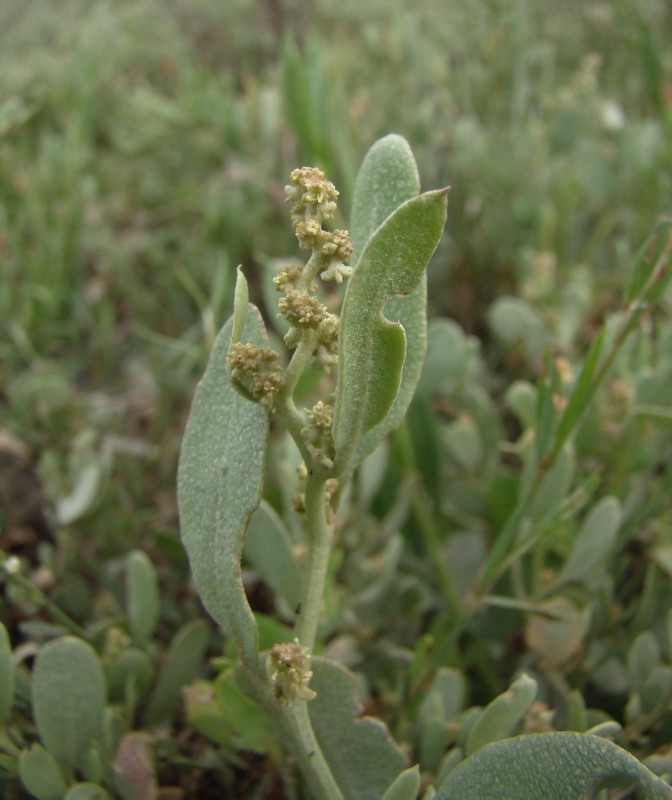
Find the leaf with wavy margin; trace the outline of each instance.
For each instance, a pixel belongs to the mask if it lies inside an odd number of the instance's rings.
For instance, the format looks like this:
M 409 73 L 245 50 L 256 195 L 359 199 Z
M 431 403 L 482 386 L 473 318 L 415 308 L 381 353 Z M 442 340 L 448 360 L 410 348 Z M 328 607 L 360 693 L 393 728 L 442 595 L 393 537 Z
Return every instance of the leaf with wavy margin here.
M 257 676 L 262 675 L 258 659 L 258 630 L 243 587 L 240 562 L 247 526 L 261 499 L 269 425 L 268 415 L 260 405 L 243 397 L 232 384 L 227 358 L 234 324 L 230 318 L 216 338 L 206 371 L 196 390 L 181 449 L 178 473 L 178 497 L 182 539 L 188 554 L 197 590 L 206 608 L 216 621 L 232 633 L 242 658 Z M 266 332 L 258 309 L 251 303 L 241 333 L 241 341 L 253 343 L 260 347 L 267 346 Z

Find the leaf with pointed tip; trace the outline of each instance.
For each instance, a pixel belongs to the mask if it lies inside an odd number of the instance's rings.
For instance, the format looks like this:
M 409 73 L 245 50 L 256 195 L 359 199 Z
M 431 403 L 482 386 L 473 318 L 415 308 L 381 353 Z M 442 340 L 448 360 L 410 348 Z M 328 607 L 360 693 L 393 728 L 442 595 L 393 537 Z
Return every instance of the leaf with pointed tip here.
M 167 723 L 180 706 L 183 688 L 194 680 L 201 670 L 212 635 L 211 627 L 207 620 L 200 618 L 192 620 L 181 627 L 172 639 L 153 693 L 149 701 L 146 716 L 150 724 Z
M 419 194 L 420 182 L 416 163 L 408 142 L 401 136 L 391 134 L 376 142 L 367 153 L 357 176 L 350 226 L 350 231 L 354 249 L 350 263 L 356 267 L 359 256 L 372 234 L 400 205 Z M 364 434 L 357 448 L 353 461 L 354 467 L 375 449 L 383 438 L 403 421 L 420 377 L 427 346 L 426 297 L 426 274 L 424 271 L 417 285 L 408 295 L 391 297 L 384 309 L 388 318 L 398 320 L 406 333 L 406 352 L 398 393 L 389 412 L 383 421 Z
M 570 554 L 563 567 L 558 580 L 563 583 L 578 582 L 590 587 L 595 585 L 596 578 L 607 570 L 622 518 L 621 504 L 617 498 L 609 496 L 601 499 L 592 509 L 579 531 Z
M 419 768 L 417 765 L 401 772 L 384 793 L 382 800 L 416 800 L 421 784 L 421 778 Z
M 636 783 L 640 790 L 637 796 L 643 800 L 671 800 L 672 788 L 658 778 L 632 755 L 608 740 L 588 734 L 552 732 L 520 736 L 486 745 L 456 767 L 438 789 L 435 800 L 538 800 L 543 797 L 547 800 L 583 800 L 594 797 L 599 789 L 610 786 Z
M 471 730 L 467 739 L 466 746 L 467 755 L 471 754 L 486 744 L 510 736 L 514 728 L 522 718 L 533 701 L 537 691 L 537 683 L 527 675 L 523 674 L 504 692 L 495 698 L 483 709 Z
M 279 597 L 283 598 L 291 609 L 295 608 L 300 601 L 302 580 L 301 573 L 292 549 L 291 537 L 283 521 L 272 507 L 263 500 L 256 512 L 252 515 L 244 548 L 244 556 L 247 563 L 251 564 L 262 579 Z
M 399 393 L 406 352 L 406 335 L 401 324 L 386 319 L 384 312 L 391 296 L 411 293 L 420 280 L 437 245 L 445 223 L 447 208 L 446 189 L 425 193 L 402 204 L 375 232 L 367 242 L 347 287 L 341 313 L 339 340 L 339 369 L 335 401 L 333 430 L 336 453 L 333 474 L 338 475 L 356 466 L 355 453 L 363 436 L 387 417 Z
M 243 660 L 258 675 L 262 675 L 258 660 L 258 632 L 242 583 L 240 562 L 247 526 L 261 499 L 269 425 L 268 415 L 260 405 L 243 397 L 233 385 L 227 359 L 234 324 L 230 318 L 216 339 L 205 374 L 196 390 L 181 449 L 178 473 L 178 497 L 182 538 L 189 557 L 196 587 L 207 610 L 219 624 L 231 631 Z M 251 303 L 241 333 L 241 340 L 262 347 L 267 345 L 266 332 L 258 309 Z

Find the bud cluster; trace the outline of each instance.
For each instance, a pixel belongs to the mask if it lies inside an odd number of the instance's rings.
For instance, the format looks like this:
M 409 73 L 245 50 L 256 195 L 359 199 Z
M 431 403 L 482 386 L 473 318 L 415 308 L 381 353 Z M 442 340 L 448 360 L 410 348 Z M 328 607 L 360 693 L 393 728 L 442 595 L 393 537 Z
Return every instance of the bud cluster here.
M 312 672 L 309 668 L 309 657 L 307 648 L 302 647 L 296 638 L 293 642 L 275 644 L 271 650 L 267 663 L 267 670 L 271 681 L 273 685 L 276 698 L 283 703 L 289 703 L 297 697 L 309 700 L 315 697 L 315 692 L 308 687 Z
M 318 332 L 312 359 L 315 366 L 328 372 L 337 360 L 338 336 L 338 317 L 328 312 L 327 308 L 314 296 L 317 286 L 305 276 L 303 287 L 300 281 L 305 268 L 312 277 L 319 271 L 323 280 L 341 284 L 352 272 L 352 268 L 345 265 L 352 252 L 352 245 L 347 231 L 340 230 L 330 231 L 324 229 L 321 224 L 335 215 L 338 192 L 320 169 L 309 167 L 304 167 L 291 172 L 291 184 L 285 187 L 288 202 L 292 202 L 291 217 L 300 246 L 304 249 L 312 249 L 313 255 L 307 267 L 291 265 L 283 269 L 274 279 L 275 286 L 284 296 L 279 303 L 279 310 L 292 326 L 284 340 L 290 349 L 294 348 L 303 340 L 303 332 L 308 329 Z
M 325 259 L 325 268 L 320 277 L 327 281 L 334 280 L 339 284 L 352 273 L 352 268 L 345 266 L 352 252 L 352 245 L 347 231 L 342 230 L 330 231 L 323 229 L 322 222 L 333 218 L 337 207 L 336 201 L 339 194 L 332 183 L 326 179 L 324 173 L 316 168 L 305 167 L 293 171 L 290 176 L 293 183 L 285 187 L 287 201 L 293 203 L 291 214 L 292 221 L 301 249 L 311 249 L 319 254 Z
M 288 201 L 293 203 L 291 211 L 292 222 L 295 227 L 304 220 L 315 219 L 318 223 L 318 227 L 321 222 L 333 218 L 337 207 L 337 200 L 339 193 L 332 182 L 326 179 L 323 171 L 314 167 L 304 167 L 293 170 L 290 176 L 292 183 L 284 188 Z
M 310 452 L 328 468 L 333 467 L 334 447 L 332 432 L 333 418 L 333 407 L 318 400 L 316 405 L 307 412 L 308 424 L 303 428 L 302 433 Z
M 279 358 L 278 354 L 270 348 L 261 348 L 251 343 L 236 342 L 231 345 L 228 356 L 232 377 L 251 398 L 257 401 L 269 412 L 273 409 L 275 396 L 284 384 L 277 362 Z

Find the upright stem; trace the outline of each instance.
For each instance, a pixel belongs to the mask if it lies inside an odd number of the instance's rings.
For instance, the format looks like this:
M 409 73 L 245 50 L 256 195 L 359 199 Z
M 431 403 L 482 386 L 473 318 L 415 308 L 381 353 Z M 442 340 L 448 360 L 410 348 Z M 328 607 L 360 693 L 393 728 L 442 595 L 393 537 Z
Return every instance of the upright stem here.
M 307 649 L 309 657 L 313 652 L 326 581 L 333 538 L 333 526 L 327 521 L 325 488 L 326 478 L 316 473 L 314 467 L 310 466 L 305 489 L 306 505 L 305 517 L 309 549 L 308 561 L 305 568 L 303 592 L 295 629 L 295 635 L 301 646 Z M 309 714 L 308 701 L 297 695 L 286 709 L 287 721 L 298 739 L 299 749 L 297 753 L 304 774 L 314 785 L 314 791 L 319 791 L 322 800 L 344 800 L 342 793 L 321 750 L 313 729 Z
M 319 475 L 309 474 L 306 482 L 305 501 L 306 507 L 305 516 L 309 553 L 304 575 L 304 584 L 301 605 L 295 628 L 295 634 L 302 646 L 308 648 L 309 653 L 313 652 L 326 581 L 333 538 L 333 525 L 327 523 L 325 489 L 326 479 Z
M 322 752 L 316 737 L 309 717 L 307 701 L 297 696 L 287 708 L 284 713 L 284 722 L 296 744 L 292 749 L 299 763 L 304 776 L 309 783 L 316 798 L 320 800 L 344 800 L 344 797 Z

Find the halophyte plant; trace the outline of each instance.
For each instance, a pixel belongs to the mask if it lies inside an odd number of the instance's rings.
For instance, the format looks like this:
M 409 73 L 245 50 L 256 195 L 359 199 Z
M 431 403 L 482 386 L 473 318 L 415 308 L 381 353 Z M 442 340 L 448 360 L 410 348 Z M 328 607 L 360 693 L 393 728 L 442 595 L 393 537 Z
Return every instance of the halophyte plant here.
M 299 247 L 310 254 L 305 263 L 286 266 L 275 276 L 279 313 L 287 323 L 287 362 L 272 348 L 259 309 L 249 301 L 248 281 L 239 267 L 232 316 L 220 332 L 195 395 L 182 446 L 178 478 L 181 529 L 197 589 L 208 612 L 235 643 L 243 669 L 233 679 L 262 708 L 301 770 L 308 796 L 333 800 L 414 800 L 422 786 L 419 767 L 410 767 L 380 721 L 356 718 L 351 675 L 341 666 L 319 655 L 318 626 L 340 504 L 346 503 L 353 472 L 404 419 L 420 376 L 426 349 L 426 267 L 442 236 L 447 212 L 448 189 L 420 193 L 418 172 L 410 147 L 402 137 L 391 135 L 373 145 L 357 176 L 349 231 L 327 229 L 337 210 L 338 191 L 318 168 L 295 169 L 286 190 Z M 475 717 L 461 763 L 444 764 L 437 775 L 437 788 L 426 787 L 424 798 L 488 798 L 585 797 L 616 775 L 637 782 L 647 798 L 670 797 L 670 789 L 623 749 L 591 733 L 543 733 L 507 739 L 535 698 L 536 682 L 525 674 Z M 248 601 L 241 576 L 243 545 L 252 519 L 276 514 L 262 499 L 270 423 L 288 431 L 300 455 L 301 492 L 294 497 L 294 508 L 303 518 L 304 537 L 298 559 L 301 589 L 291 640 L 275 642 L 262 652 L 258 623 Z M 307 376 L 324 392 L 308 410 L 297 407 L 297 386 Z M 338 291 L 323 300 L 322 282 L 345 288 L 339 314 L 329 308 Z M 315 371 L 328 376 L 316 382 Z

